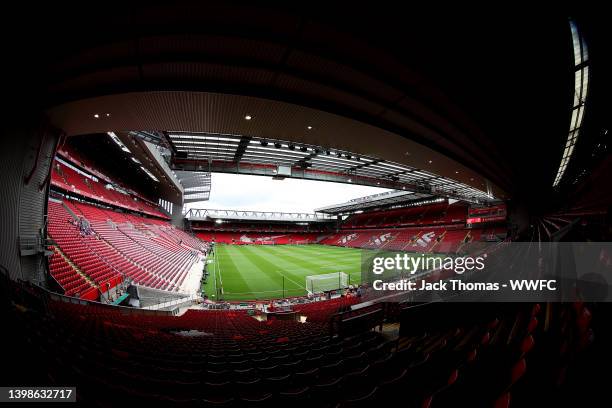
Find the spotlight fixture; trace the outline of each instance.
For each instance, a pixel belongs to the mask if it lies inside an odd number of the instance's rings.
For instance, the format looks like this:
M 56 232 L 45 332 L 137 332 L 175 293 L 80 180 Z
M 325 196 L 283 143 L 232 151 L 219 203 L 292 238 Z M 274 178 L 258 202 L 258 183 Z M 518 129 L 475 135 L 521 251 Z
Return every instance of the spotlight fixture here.
M 326 150 L 326 155 L 330 156 L 329 155 L 332 153 L 328 150 Z
M 346 154 L 346 156 L 345 157 L 350 160 L 351 160 L 352 156 L 350 154 Z
M 274 142 L 274 147 L 278 149 L 282 147 L 282 144 L 277 142 L 275 144 Z
M 100 115 L 96 113 L 97 114 L 92 115 L 95 116 L 93 117 L 97 119 L 101 116 Z
M 308 131 L 309 130 L 312 130 L 314 128 L 311 126 L 307 126 Z
M 455 171 L 455 174 L 459 174 L 459 171 Z
M 261 140 L 260 142 L 261 146 L 267 146 L 268 144 L 269 143 L 265 140 Z
M 342 157 L 342 153 L 341 152 L 337 152 L 336 154 L 338 158 Z
M 246 120 L 251 120 L 252 118 L 252 116 L 251 115 L 247 115 L 243 118 Z
M 429 160 L 428 163 L 431 164 L 432 164 L 432 160 Z
M 295 145 L 291 144 L 289 144 L 289 150 L 295 150 Z
M 300 151 L 305 152 L 307 152 L 308 148 L 307 150 L 307 147 L 303 146 L 301 148 L 300 146 Z

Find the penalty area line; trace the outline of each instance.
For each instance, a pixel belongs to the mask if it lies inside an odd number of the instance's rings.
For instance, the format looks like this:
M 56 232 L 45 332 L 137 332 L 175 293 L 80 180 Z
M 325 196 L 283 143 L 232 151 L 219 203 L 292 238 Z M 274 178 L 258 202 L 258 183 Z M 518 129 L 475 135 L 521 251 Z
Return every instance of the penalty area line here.
M 300 284 L 289 278 L 279 271 L 277 270 L 274 271 L 284 278 L 296 285 L 300 288 L 306 290 L 307 290 L 306 287 Z

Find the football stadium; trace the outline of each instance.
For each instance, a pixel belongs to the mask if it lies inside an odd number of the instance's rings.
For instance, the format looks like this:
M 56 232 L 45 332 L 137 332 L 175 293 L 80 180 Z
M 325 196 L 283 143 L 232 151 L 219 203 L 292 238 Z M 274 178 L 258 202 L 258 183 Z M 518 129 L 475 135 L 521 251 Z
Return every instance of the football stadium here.
M 19 29 L 5 32 L 5 110 L 1 152 L 0 292 L 4 341 L 0 403 L 62 402 L 95 407 L 134 406 L 231 407 L 453 407 L 608 406 L 612 302 L 610 103 L 610 24 L 603 15 L 541 13 L 522 9 L 487 17 L 429 14 L 418 15 L 397 3 L 227 2 L 204 1 L 189 3 L 126 2 L 95 7 L 50 3 L 9 13 L 8 20 L 28 22 Z

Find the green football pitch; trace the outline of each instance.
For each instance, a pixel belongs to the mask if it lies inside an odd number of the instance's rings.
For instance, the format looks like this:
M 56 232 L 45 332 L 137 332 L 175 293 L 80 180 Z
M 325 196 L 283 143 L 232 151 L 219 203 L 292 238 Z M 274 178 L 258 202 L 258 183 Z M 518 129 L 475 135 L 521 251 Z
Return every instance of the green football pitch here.
M 307 294 L 305 276 L 343 272 L 349 276 L 349 283 L 358 284 L 361 279 L 361 249 L 318 245 L 229 245 L 217 244 L 214 253 L 209 256 L 207 267 L 210 276 L 202 287 L 211 300 L 253 300 L 300 296 Z

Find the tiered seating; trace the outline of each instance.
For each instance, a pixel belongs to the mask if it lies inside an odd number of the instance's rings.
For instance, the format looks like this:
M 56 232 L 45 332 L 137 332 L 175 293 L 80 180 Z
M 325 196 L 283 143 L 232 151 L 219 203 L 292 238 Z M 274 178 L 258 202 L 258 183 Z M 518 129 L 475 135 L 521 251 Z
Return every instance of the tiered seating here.
M 367 242 L 361 246 L 361 248 L 378 249 L 386 248 L 390 245 L 395 241 L 396 237 L 400 232 L 396 231 L 384 231 L 378 232 L 378 231 L 371 235 Z
M 385 249 L 396 250 L 402 250 L 406 247 L 412 242 L 420 235 L 420 231 L 416 229 L 404 229 L 398 231 L 391 242 L 386 245 Z
M 61 309 L 48 321 L 36 322 L 42 335 L 36 342 L 46 339 L 54 345 L 47 355 L 53 379 L 78 384 L 79 401 L 90 402 L 94 400 L 149 403 L 156 399 L 163 404 L 184 403 L 227 406 L 235 402 L 239 406 L 276 406 L 281 403 L 301 404 L 310 400 L 311 390 L 317 390 L 317 399 L 328 405 L 342 396 L 340 392 L 327 400 L 327 383 L 344 377 L 345 372 L 364 368 L 379 357 L 389 353 L 391 347 L 374 333 L 362 335 L 344 340 L 331 340 L 318 325 L 281 321 L 258 322 L 242 313 L 230 312 L 214 312 L 190 313 L 189 319 L 179 318 L 164 318 L 170 325 L 155 322 L 151 325 L 140 321 L 135 325 L 126 324 L 119 314 L 109 314 L 112 318 L 79 318 L 73 310 Z M 183 325 L 169 320 L 191 320 L 196 317 L 201 320 L 195 326 L 209 335 L 178 336 L 163 331 Z M 58 341 L 60 333 L 80 333 L 72 338 L 71 345 Z M 71 347 L 79 350 L 78 356 L 69 351 Z M 102 330 L 107 334 L 103 337 L 97 336 Z
M 325 316 L 320 322 L 270 321 L 255 320 L 242 311 L 189 311 L 182 316 L 158 315 L 151 312 L 131 311 L 109 306 L 79 305 L 48 298 L 48 308 L 29 307 L 24 294 L 14 307 L 16 330 L 28 337 L 28 353 L 49 370 L 47 384 L 76 384 L 78 401 L 83 404 L 107 406 L 118 401 L 125 405 L 158 403 L 162 405 L 205 406 L 267 406 L 365 407 L 374 404 L 394 406 L 399 398 L 404 406 L 507 406 L 511 400 L 518 406 L 541 406 L 559 391 L 558 385 L 571 362 L 589 342 L 590 311 L 583 305 L 490 304 L 485 309 L 481 305 L 436 303 L 416 306 L 400 305 L 400 338 L 391 342 L 378 332 L 365 331 L 345 337 L 330 337 Z
M 118 186 L 129 194 L 126 199 L 126 194 L 121 193 L 113 190 L 102 190 L 103 194 L 115 199 L 117 202 L 122 203 L 124 208 L 129 208 L 133 210 L 139 209 L 142 213 L 167 219 L 166 215 L 160 212 L 156 204 L 148 200 L 129 188 L 111 179 L 104 174 L 100 172 L 86 159 L 69 146 L 65 145 L 57 153 L 65 160 L 82 169 L 86 173 L 93 175 L 100 180 L 100 183 L 94 183 L 94 188 L 98 189 L 106 184 L 110 184 Z M 136 197 L 136 201 L 132 200 Z
M 330 317 L 337 313 L 344 311 L 353 304 L 358 303 L 358 299 L 354 297 L 341 297 L 325 301 L 308 303 L 296 305 L 294 306 L 294 310 L 307 317 L 307 322 L 325 322 L 329 321 Z
M 76 225 L 71 222 L 71 216 L 61 204 L 53 201 L 49 201 L 48 206 L 48 232 L 50 236 L 58 245 L 62 252 L 84 273 L 100 287 L 103 292 L 115 286 L 123 280 L 120 272 L 103 258 L 89 245 L 94 238 L 90 235 L 85 235 Z M 57 264 L 52 265 L 52 272 L 54 266 L 60 266 Z M 74 294 L 78 292 L 70 292 Z
M 378 229 L 374 230 L 350 230 L 331 235 L 322 240 L 321 244 L 361 248 L 399 250 L 418 252 L 429 252 L 452 253 L 457 251 L 471 231 L 464 229 L 447 229 L 443 227 L 422 227 L 417 228 Z M 481 238 L 481 233 L 472 231 L 474 240 Z
M 413 240 L 403 247 L 402 250 L 417 252 L 433 252 L 434 248 L 438 245 L 443 238 L 447 231 L 443 228 L 438 228 L 430 227 L 428 228 L 420 229 Z
M 364 247 L 367 243 L 371 242 L 374 237 L 378 235 L 377 232 L 365 231 L 359 231 L 351 240 L 347 242 L 347 246 L 358 248 Z
M 240 222 L 226 221 L 220 224 L 214 222 L 196 221 L 192 221 L 191 226 L 192 230 L 212 233 L 217 231 L 232 232 L 254 232 L 277 233 L 298 233 L 319 232 L 326 231 L 329 225 L 313 223 L 307 226 L 289 222 L 274 224 L 262 222 L 253 223 L 249 222 Z
M 331 235 L 320 241 L 321 244 L 330 245 L 342 246 L 349 247 L 360 247 L 360 244 L 364 244 L 367 242 L 378 233 L 383 231 L 344 231 L 346 232 Z
M 69 296 L 79 296 L 84 294 L 91 289 L 97 290 L 64 259 L 57 248 L 53 247 L 53 255 L 50 257 L 49 264 L 50 273 L 61 286 L 64 290 L 64 293 Z
M 87 173 L 96 177 L 100 180 L 102 184 L 110 184 L 117 185 L 123 190 L 133 197 L 134 197 L 140 202 L 129 202 L 130 205 L 142 206 L 143 210 L 141 212 L 167 219 L 167 217 L 159 211 L 158 207 L 155 203 L 151 202 L 126 186 L 111 179 L 104 174 L 98 171 L 95 166 L 68 145 L 65 145 L 56 152 L 65 160 L 82 169 Z M 107 190 L 107 193 L 112 196 L 116 195 L 118 202 L 124 202 L 125 194 L 115 192 L 111 190 Z
M 193 265 L 206 250 L 205 244 L 160 220 L 149 219 L 129 214 L 124 214 L 87 204 L 69 201 L 65 201 L 72 211 L 88 220 L 96 236 L 82 238 L 99 256 L 123 274 L 130 277 L 138 284 L 158 289 L 179 291 Z
M 453 405 L 468 406 L 485 403 L 498 406 L 507 406 L 509 402 L 509 394 L 513 387 L 525 374 L 527 366 L 526 361 L 535 344 L 534 335 L 539 323 L 538 316 L 540 309 L 540 305 L 535 305 L 530 311 L 526 310 L 502 320 L 500 324 L 498 319 L 491 322 L 488 330 L 481 339 L 470 358 L 458 364 L 457 380 L 432 395 L 433 406 L 448 406 Z
M 134 194 L 125 194 L 112 188 L 107 188 L 108 183 L 96 177 L 98 181 L 91 177 L 84 176 L 85 172 L 80 173 L 69 167 L 57 161 L 54 161 L 51 181 L 54 186 L 62 190 L 80 195 L 103 203 L 157 217 L 165 219 L 170 218 L 158 210 L 157 206 Z
M 97 170 L 93 164 L 89 162 L 86 158 L 82 156 L 68 145 L 64 144 L 63 146 L 58 149 L 57 154 L 66 161 L 71 163 L 82 169 L 86 172 L 106 182 L 110 183 L 111 181 L 107 176 Z
M 120 253 L 107 242 L 95 236 L 90 235 L 88 236 L 78 236 L 82 243 L 83 242 L 105 261 L 123 274 L 131 278 L 137 283 L 154 280 L 156 278 L 154 274 L 150 273 Z M 89 212 L 89 221 L 92 226 L 97 224 L 95 220 L 98 217 L 105 217 L 106 213 L 103 210 L 90 205 Z M 84 215 L 75 204 L 69 200 L 64 202 L 76 215 Z
M 459 249 L 461 244 L 465 241 L 467 235 L 467 231 L 460 229 L 458 230 L 447 230 L 444 235 L 441 241 L 434 250 L 434 252 L 443 253 L 455 253 Z
M 370 212 L 352 215 L 341 225 L 341 231 L 330 235 L 321 240 L 320 244 L 372 249 L 382 249 L 402 251 L 449 253 L 456 253 L 464 242 L 487 240 L 493 234 L 501 239 L 505 238 L 505 228 L 501 227 L 489 228 L 485 231 L 465 228 L 467 209 L 466 205 L 461 203 L 437 203 L 418 207 L 413 207 Z
M 465 223 L 467 214 L 467 205 L 459 203 L 450 204 L 446 203 L 438 203 L 423 206 L 367 212 L 350 216 L 343 224 L 343 228 L 353 229 L 389 227 L 400 226 L 408 226 Z
M 203 241 L 238 245 L 247 244 L 302 244 L 315 243 L 319 233 L 277 233 L 255 232 L 226 232 L 216 231 L 212 232 L 208 232 L 198 232 L 197 235 Z
M 459 204 L 449 205 L 441 219 L 439 221 L 444 224 L 457 223 L 464 223 L 466 219 L 466 207 Z
M 204 244 L 201 240 L 173 227 L 166 225 L 168 224 L 159 223 L 156 230 L 160 235 L 163 234 L 170 240 L 175 242 L 180 245 L 184 245 L 201 251 L 207 251 L 208 246 Z

